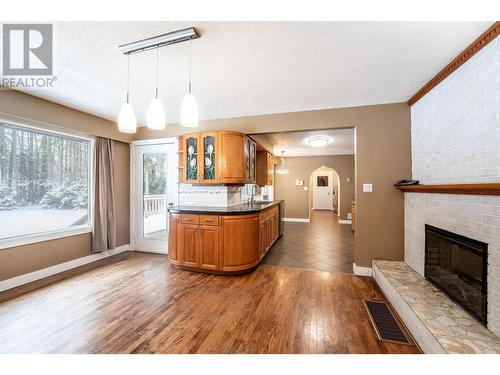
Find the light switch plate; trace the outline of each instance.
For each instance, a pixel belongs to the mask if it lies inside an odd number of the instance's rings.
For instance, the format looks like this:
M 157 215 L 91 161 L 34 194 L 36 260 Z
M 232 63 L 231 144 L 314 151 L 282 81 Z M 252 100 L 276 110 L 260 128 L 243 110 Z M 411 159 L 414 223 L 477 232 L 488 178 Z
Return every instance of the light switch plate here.
M 373 192 L 373 184 L 363 184 L 363 192 Z
M 303 187 L 304 191 L 307 191 L 309 189 L 307 188 L 309 187 L 305 186 Z

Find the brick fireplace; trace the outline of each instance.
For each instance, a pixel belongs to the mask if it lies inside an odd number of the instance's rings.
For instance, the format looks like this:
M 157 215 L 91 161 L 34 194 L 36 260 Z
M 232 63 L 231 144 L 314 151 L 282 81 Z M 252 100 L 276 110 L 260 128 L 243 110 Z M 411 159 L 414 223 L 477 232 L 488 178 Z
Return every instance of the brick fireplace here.
M 423 184 L 451 184 L 500 183 L 500 94 L 498 90 L 500 79 L 500 39 L 497 37 L 458 69 L 411 107 L 412 137 L 412 179 L 418 179 Z M 447 194 L 405 193 L 405 262 L 420 275 L 425 275 L 426 224 L 487 244 L 489 256 L 487 267 L 488 278 L 487 293 L 488 329 L 500 337 L 500 196 Z

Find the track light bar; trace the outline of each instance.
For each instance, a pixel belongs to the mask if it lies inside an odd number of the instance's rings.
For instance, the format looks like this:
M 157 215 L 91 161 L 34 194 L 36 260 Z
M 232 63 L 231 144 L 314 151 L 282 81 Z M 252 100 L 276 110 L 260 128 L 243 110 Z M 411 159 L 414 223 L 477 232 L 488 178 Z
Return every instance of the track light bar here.
M 127 55 L 135 53 L 142 52 L 147 50 L 165 46 L 190 40 L 191 39 L 196 39 L 200 37 L 193 26 L 189 28 L 183 29 L 164 34 L 133 42 L 121 45 L 119 47 L 122 53 Z

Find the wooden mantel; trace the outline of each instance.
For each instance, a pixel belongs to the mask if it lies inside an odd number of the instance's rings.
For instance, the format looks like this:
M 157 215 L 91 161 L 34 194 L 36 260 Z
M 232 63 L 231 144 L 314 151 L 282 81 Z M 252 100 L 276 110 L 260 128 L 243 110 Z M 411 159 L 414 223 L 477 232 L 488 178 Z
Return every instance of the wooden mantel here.
M 396 188 L 404 192 L 425 193 L 452 194 L 484 195 L 500 195 L 500 183 L 484 183 L 482 184 L 458 184 L 436 185 L 423 185 L 401 186 Z

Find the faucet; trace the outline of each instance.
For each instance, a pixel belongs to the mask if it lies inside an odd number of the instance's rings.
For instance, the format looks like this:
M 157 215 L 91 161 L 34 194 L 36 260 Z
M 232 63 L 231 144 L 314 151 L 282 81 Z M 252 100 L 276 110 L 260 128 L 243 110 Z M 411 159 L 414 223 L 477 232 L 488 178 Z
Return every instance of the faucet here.
M 252 204 L 254 202 L 255 188 L 259 186 L 256 184 L 252 184 L 251 192 L 250 203 Z

